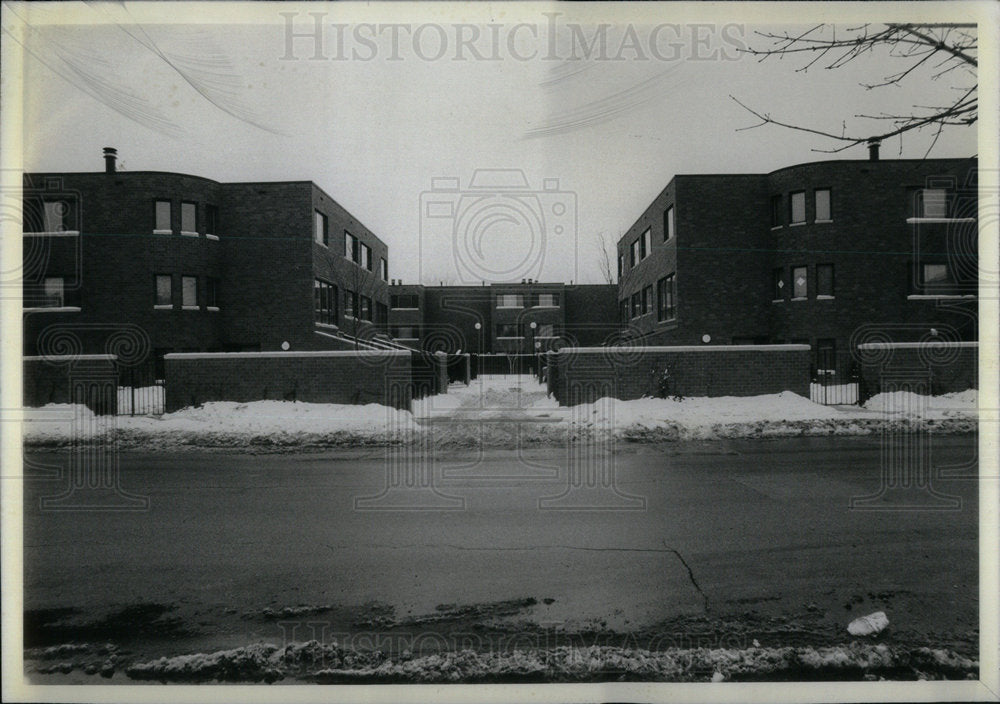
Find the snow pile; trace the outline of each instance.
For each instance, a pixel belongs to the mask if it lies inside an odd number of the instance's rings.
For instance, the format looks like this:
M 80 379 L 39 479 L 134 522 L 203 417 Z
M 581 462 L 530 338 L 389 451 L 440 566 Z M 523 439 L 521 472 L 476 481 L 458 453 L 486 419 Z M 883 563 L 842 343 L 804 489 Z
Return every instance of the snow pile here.
M 592 441 L 614 437 L 621 440 L 647 442 L 816 435 L 862 435 L 880 432 L 887 421 L 900 431 L 971 432 L 976 429 L 978 394 L 973 390 L 927 398 L 904 391 L 877 395 L 863 407 L 823 406 L 789 391 L 761 396 L 669 399 L 647 398 L 625 401 L 606 398 L 573 407 L 560 407 L 532 377 L 479 377 L 468 386 L 453 383 L 447 393 L 414 401 L 412 413 L 374 404 L 362 406 L 281 401 L 215 402 L 159 416 L 96 417 L 84 406 L 56 405 L 24 410 L 26 444 L 60 446 L 73 442 L 74 426 L 83 442 L 112 437 L 123 447 L 175 447 L 180 446 L 281 448 L 398 443 L 430 435 L 438 446 L 472 447 L 477 446 L 515 447 L 523 443 L 564 445 L 568 441 Z
M 73 437 L 74 413 L 77 417 L 76 426 L 84 439 L 91 440 L 102 434 L 114 434 L 119 443 L 125 446 L 166 445 L 235 446 L 259 445 L 270 446 L 360 444 L 405 441 L 408 435 L 418 430 L 411 413 L 376 404 L 358 405 L 300 403 L 281 401 L 257 401 L 252 403 L 214 402 L 160 416 L 96 416 L 84 406 L 51 405 L 38 409 L 25 409 L 25 442 L 29 444 L 57 444 L 70 442 Z
M 392 660 L 382 653 L 346 650 L 335 645 L 311 641 L 280 647 L 264 643 L 207 654 L 184 655 L 131 665 L 125 672 L 132 679 L 182 682 L 203 681 L 276 681 L 287 676 L 298 676 L 322 683 L 397 682 L 415 683 L 532 681 L 551 682 L 626 680 L 677 682 L 835 677 L 860 680 L 880 674 L 896 679 L 936 677 L 961 678 L 978 673 L 978 662 L 950 651 L 921 648 L 913 650 L 881 644 L 853 643 L 838 646 L 729 649 L 696 648 L 655 651 L 607 646 L 572 647 L 562 646 L 549 649 L 483 652 L 466 649 L 415 656 L 407 651 Z

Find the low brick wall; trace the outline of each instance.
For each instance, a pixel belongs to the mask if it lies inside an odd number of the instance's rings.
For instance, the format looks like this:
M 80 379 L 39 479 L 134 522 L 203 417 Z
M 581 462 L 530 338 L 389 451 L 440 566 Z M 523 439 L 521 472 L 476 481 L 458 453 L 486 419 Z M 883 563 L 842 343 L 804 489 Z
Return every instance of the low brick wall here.
M 409 351 L 318 351 L 313 352 L 229 353 L 178 353 L 165 355 L 166 377 L 165 408 L 168 412 L 213 401 L 233 401 L 282 400 L 318 403 L 362 404 L 377 403 L 409 410 L 414 393 L 413 368 Z
M 548 356 L 547 381 L 549 390 L 561 405 L 574 405 L 606 394 L 624 400 L 648 397 L 667 397 L 746 396 L 776 393 L 787 390 L 809 398 L 811 353 L 809 345 L 763 345 L 707 346 L 565 348 Z
M 115 414 L 117 410 L 117 398 L 118 376 L 117 358 L 113 355 L 66 355 L 62 356 L 31 356 L 23 358 L 23 403 L 25 407 L 38 407 L 55 403 L 82 403 L 98 414 Z
M 918 393 L 935 395 L 978 388 L 978 342 L 926 342 L 901 343 L 866 343 L 858 346 L 856 354 L 861 367 L 861 397 L 865 399 L 886 390 L 896 390 L 906 387 Z

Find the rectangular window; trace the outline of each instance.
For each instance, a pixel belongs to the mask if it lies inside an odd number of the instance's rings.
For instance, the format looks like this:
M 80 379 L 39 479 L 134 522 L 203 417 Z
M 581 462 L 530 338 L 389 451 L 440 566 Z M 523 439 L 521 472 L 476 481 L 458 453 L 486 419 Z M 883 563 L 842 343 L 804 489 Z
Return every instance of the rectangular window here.
M 807 267 L 795 267 L 792 269 L 793 291 L 793 299 L 803 299 L 807 297 L 808 293 L 808 280 Z
M 641 258 L 639 255 L 639 239 L 633 241 L 631 247 L 631 267 L 635 267 Z
M 61 277 L 46 277 L 44 280 L 44 287 L 45 307 L 63 307 L 65 304 L 64 289 L 64 279 Z
M 314 241 L 325 246 L 329 246 L 328 216 L 318 211 L 314 211 Z
M 345 230 L 345 251 L 344 256 L 348 259 L 356 263 L 359 261 L 359 253 L 358 248 L 359 242 L 357 238 Z
M 497 308 L 524 308 L 524 298 L 523 294 L 500 294 L 497 299 Z
M 642 288 L 642 314 L 645 315 L 653 312 L 653 289 L 652 285 Z
M 947 218 L 947 190 L 939 188 L 932 189 L 923 189 L 921 193 L 921 205 L 922 203 L 921 217 L 928 218 Z
M 218 308 L 218 294 L 219 280 L 214 277 L 207 277 L 205 281 L 206 287 L 206 306 L 212 308 Z
M 360 298 L 360 319 L 371 322 L 372 320 L 372 300 L 370 297 L 362 295 Z
M 521 324 L 499 324 L 497 327 L 497 338 L 512 337 L 523 337 L 523 333 Z
M 783 225 L 782 210 L 782 196 L 779 194 L 772 196 L 770 200 L 770 219 L 772 227 L 777 227 Z
M 388 266 L 386 258 L 380 258 L 380 276 L 383 281 L 388 281 Z
M 951 295 L 956 292 L 955 281 L 949 266 L 945 263 L 923 263 L 920 272 L 920 293 L 943 295 Z
M 640 242 L 639 247 L 640 260 L 646 258 L 651 252 L 651 228 L 647 228 L 641 236 L 639 242 Z
M 218 210 L 217 206 L 210 204 L 206 204 L 205 209 L 205 233 L 208 235 L 218 235 Z
M 155 276 L 156 290 L 155 306 L 172 306 L 172 275 L 159 275 Z
M 355 317 L 357 294 L 349 290 L 344 290 L 344 301 L 345 317 Z
M 362 243 L 359 243 L 360 256 L 359 263 L 362 268 L 371 271 L 373 270 L 373 266 L 370 247 Z
M 171 213 L 171 202 L 167 200 L 157 200 L 155 203 L 155 223 L 154 227 L 155 231 L 165 233 L 172 232 Z
M 390 298 L 390 304 L 393 309 L 417 309 L 419 306 L 419 297 L 415 294 L 393 294 Z
M 658 321 L 670 320 L 676 318 L 675 293 L 675 275 L 671 274 L 666 277 L 660 279 L 657 283 L 657 315 Z
M 534 295 L 534 301 L 533 305 L 537 307 L 556 307 L 559 305 L 558 298 L 558 294 L 552 293 L 540 293 Z
M 815 203 L 815 219 L 817 222 L 824 221 L 828 221 L 832 220 L 831 200 L 831 193 L 830 189 L 817 189 L 814 191 Z
M 540 338 L 550 338 L 555 337 L 555 324 L 539 324 L 534 335 Z
M 182 233 L 197 234 L 196 204 L 191 202 L 181 202 L 181 229 Z
M 416 326 L 396 326 L 391 329 L 391 336 L 396 339 L 403 340 L 414 340 L 418 339 L 418 332 Z
M 675 234 L 675 225 L 674 206 L 671 205 L 666 209 L 664 219 L 664 241 L 671 239 Z
M 772 273 L 773 289 L 773 300 L 785 300 L 785 290 L 786 286 L 783 268 L 775 268 Z
M 325 281 L 317 279 L 314 283 L 315 315 L 315 319 L 317 323 L 332 325 L 337 325 L 337 291 L 336 287 Z
M 816 267 L 816 284 L 817 288 L 816 293 L 817 297 L 834 297 L 834 264 L 818 264 Z
M 182 307 L 191 308 L 198 306 L 197 295 L 197 277 L 193 276 L 182 276 Z
M 638 318 L 641 314 L 641 294 L 638 292 L 632 294 L 631 299 L 631 318 Z
M 619 254 L 618 257 L 618 277 L 620 281 L 624 271 L 624 256 Z
M 790 224 L 804 223 L 806 221 L 805 200 L 805 191 L 799 191 L 790 193 Z
M 44 222 L 43 224 L 44 232 L 66 232 L 66 216 L 68 212 L 68 207 L 66 203 L 62 201 L 56 201 L 52 202 L 46 201 L 43 206 L 44 210 L 43 212 Z
M 626 299 L 619 302 L 619 314 L 620 322 L 628 321 L 629 317 L 629 301 L 630 300 Z

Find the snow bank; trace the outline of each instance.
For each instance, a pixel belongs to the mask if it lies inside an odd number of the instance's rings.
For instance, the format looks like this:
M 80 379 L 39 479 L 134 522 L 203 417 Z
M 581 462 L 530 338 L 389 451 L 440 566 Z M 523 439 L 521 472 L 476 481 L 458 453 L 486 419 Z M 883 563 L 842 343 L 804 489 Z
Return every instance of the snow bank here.
M 125 672 L 132 679 L 182 682 L 203 681 L 276 681 L 290 675 L 322 683 L 395 682 L 417 683 L 533 681 L 548 682 L 627 680 L 672 682 L 810 678 L 821 676 L 861 680 L 882 674 L 895 679 L 960 678 L 978 674 L 978 662 L 949 651 L 925 648 L 909 649 L 882 644 L 852 643 L 838 646 L 729 649 L 673 649 L 654 651 L 607 646 L 574 647 L 564 646 L 549 649 L 482 652 L 468 649 L 414 656 L 408 652 L 392 659 L 379 652 L 358 652 L 314 641 L 293 643 L 281 648 L 263 643 L 207 654 L 184 655 L 131 665 Z
M 88 440 L 102 433 L 113 436 L 122 447 L 159 447 L 196 446 L 285 448 L 406 442 L 428 432 L 440 446 L 509 446 L 519 442 L 562 445 L 567 441 L 613 436 L 627 441 L 667 441 L 693 439 L 746 438 L 810 435 L 861 435 L 880 432 L 886 420 L 902 431 L 971 432 L 976 427 L 978 395 L 975 390 L 924 398 L 905 391 L 878 395 L 862 407 L 823 406 L 791 392 L 749 397 L 688 398 L 680 400 L 652 398 L 623 401 L 607 398 L 573 407 L 560 407 L 532 377 L 481 377 L 468 385 L 454 384 L 443 394 L 416 401 L 412 413 L 374 404 L 364 406 L 268 401 L 246 403 L 216 402 L 159 416 L 95 417 L 87 407 L 63 404 L 25 410 L 24 442 L 35 445 L 62 445 L 72 442 L 74 422 Z

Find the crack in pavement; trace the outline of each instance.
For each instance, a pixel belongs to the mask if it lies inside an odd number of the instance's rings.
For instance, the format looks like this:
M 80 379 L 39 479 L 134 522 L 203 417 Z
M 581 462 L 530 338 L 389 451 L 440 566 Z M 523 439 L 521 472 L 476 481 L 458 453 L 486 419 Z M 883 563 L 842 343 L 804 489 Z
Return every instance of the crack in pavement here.
M 702 597 L 704 601 L 704 607 L 707 614 L 709 610 L 709 598 L 703 591 L 698 584 L 691 568 L 679 551 L 667 545 L 664 540 L 664 545 L 668 551 L 676 555 L 687 570 L 690 580 L 692 584 Z

